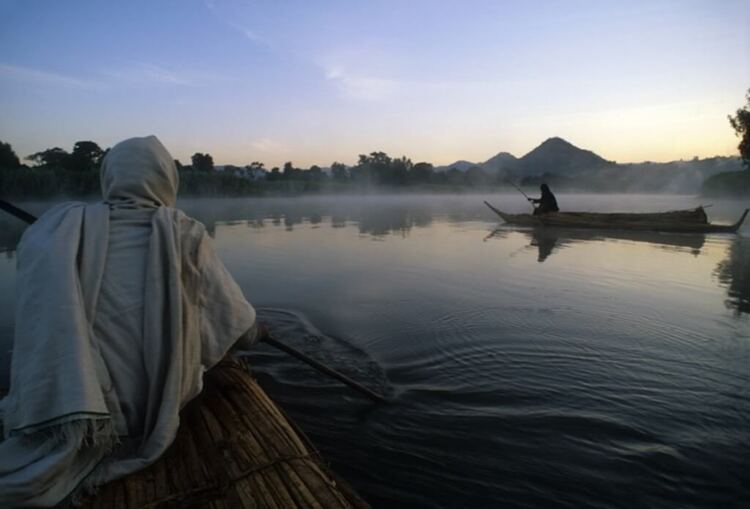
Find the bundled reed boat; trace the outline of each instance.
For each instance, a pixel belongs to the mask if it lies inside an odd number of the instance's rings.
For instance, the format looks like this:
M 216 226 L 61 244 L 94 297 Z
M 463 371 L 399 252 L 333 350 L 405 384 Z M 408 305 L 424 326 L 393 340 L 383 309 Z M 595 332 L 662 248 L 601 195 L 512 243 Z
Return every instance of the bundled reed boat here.
M 541 215 L 523 214 L 511 214 L 501 211 L 485 201 L 484 203 L 508 224 L 528 226 L 562 227 L 646 231 L 682 233 L 734 233 L 740 228 L 750 209 L 746 209 L 738 221 L 731 225 L 710 224 L 702 206 L 692 209 L 653 213 L 602 213 L 580 212 L 554 212 Z
M 204 375 L 204 391 L 181 411 L 181 424 L 175 441 L 160 459 L 148 468 L 104 485 L 95 496 L 83 500 L 81 505 L 86 508 L 119 509 L 169 507 L 240 508 L 286 508 L 357 509 L 370 507 L 327 467 L 314 447 L 270 399 L 251 376 L 246 365 L 238 360 L 225 360 Z

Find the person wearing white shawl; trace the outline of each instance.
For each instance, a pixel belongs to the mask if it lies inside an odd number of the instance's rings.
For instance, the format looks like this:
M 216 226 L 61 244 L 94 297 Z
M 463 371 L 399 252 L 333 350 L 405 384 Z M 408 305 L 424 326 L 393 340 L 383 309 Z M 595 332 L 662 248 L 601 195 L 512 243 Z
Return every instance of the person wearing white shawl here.
M 174 208 L 179 181 L 173 158 L 155 136 L 125 140 L 109 150 L 101 166 L 101 184 L 104 201 L 96 204 L 68 203 L 54 207 L 26 230 L 18 246 L 17 303 L 9 393 L 0 403 L 0 420 L 3 430 L 0 446 L 0 507 L 42 507 L 56 505 L 78 489 L 91 488 L 141 469 L 157 460 L 177 436 L 180 409 L 202 390 L 202 374 L 216 364 L 238 340 L 245 349 L 259 338 L 255 312 L 219 259 L 203 225 Z

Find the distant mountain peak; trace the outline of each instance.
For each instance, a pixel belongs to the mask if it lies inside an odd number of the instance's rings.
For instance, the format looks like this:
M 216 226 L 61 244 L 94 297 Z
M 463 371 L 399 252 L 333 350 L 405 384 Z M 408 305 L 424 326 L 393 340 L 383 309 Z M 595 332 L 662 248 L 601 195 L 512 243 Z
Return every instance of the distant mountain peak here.
M 518 158 L 503 150 L 482 163 L 474 163 L 464 160 L 459 160 L 449 165 L 436 168 L 436 171 L 445 171 L 451 168 L 455 168 L 461 171 L 465 171 L 477 165 L 490 174 L 524 176 L 548 174 L 576 174 L 580 172 L 615 166 L 615 163 L 608 161 L 591 151 L 579 148 L 563 138 L 555 136 L 547 139 L 522 157 Z
M 546 150 L 573 151 L 584 152 L 594 154 L 591 151 L 579 148 L 579 147 L 561 137 L 549 137 L 530 152 L 530 153 L 538 150 Z
M 550 137 L 543 142 L 539 145 L 540 147 L 545 146 L 562 146 L 578 148 L 574 145 L 566 140 L 560 137 Z
M 470 161 L 464 160 L 457 160 L 451 164 L 443 166 L 436 168 L 436 171 L 445 171 L 449 169 L 457 169 L 460 171 L 465 171 L 472 167 L 476 166 L 476 164 Z
M 591 151 L 582 149 L 559 137 L 550 137 L 519 160 L 521 170 L 526 174 L 561 173 L 571 173 L 609 166 L 614 164 Z
M 491 158 L 489 159 L 498 159 L 511 160 L 515 160 L 517 159 L 514 155 L 510 153 L 505 151 L 501 151 Z

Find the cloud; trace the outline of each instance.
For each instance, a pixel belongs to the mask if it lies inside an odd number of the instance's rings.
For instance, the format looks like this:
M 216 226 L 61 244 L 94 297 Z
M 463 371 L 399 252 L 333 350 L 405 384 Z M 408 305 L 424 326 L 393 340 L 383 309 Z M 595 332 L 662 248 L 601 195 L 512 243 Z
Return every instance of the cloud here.
M 401 87 L 397 81 L 363 75 L 356 75 L 348 73 L 343 67 L 335 66 L 326 69 L 325 73 L 326 79 L 333 82 L 347 97 L 370 101 L 381 101 L 389 98 Z
M 191 87 L 207 85 L 227 79 L 223 75 L 202 71 L 174 71 L 151 63 L 139 62 L 117 69 L 109 69 L 102 71 L 106 77 L 119 83 L 134 85 L 158 85 Z
M 261 152 L 270 153 L 283 153 L 289 151 L 289 147 L 282 143 L 269 138 L 263 138 L 252 141 L 250 144 L 252 148 Z
M 272 48 L 273 46 L 271 42 L 266 38 L 262 36 L 254 29 L 238 23 L 231 18 L 227 19 L 227 17 L 218 10 L 216 3 L 212 0 L 204 0 L 204 5 L 214 18 L 231 29 L 242 34 L 246 39 L 258 45 Z
M 451 100 L 459 97 L 472 98 L 479 94 L 483 96 L 496 96 L 521 84 L 517 79 L 511 80 L 504 77 L 454 77 L 449 73 L 428 75 L 416 73 L 409 65 L 398 58 L 377 50 L 352 48 L 333 51 L 326 55 L 313 58 L 313 62 L 322 72 L 326 80 L 333 85 L 347 98 L 365 101 L 378 102 L 390 101 L 397 98 L 423 100 L 427 98 Z
M 86 89 L 95 88 L 98 84 L 94 81 L 72 77 L 66 75 L 19 66 L 0 64 L 0 79 L 3 78 L 28 83 L 34 83 L 75 88 L 82 88 Z
M 512 97 L 527 96 L 545 93 L 549 85 L 538 80 L 529 80 L 512 77 L 458 77 L 438 75 L 418 75 L 410 69 L 402 69 L 397 59 L 392 59 L 368 52 L 341 52 L 333 57 L 318 58 L 313 60 L 327 81 L 338 89 L 344 98 L 369 102 L 392 103 L 398 100 L 406 100 L 412 103 L 429 103 L 433 105 L 432 111 L 439 104 L 465 107 L 482 102 L 495 104 Z
M 407 96 L 412 98 L 439 97 L 453 98 L 461 96 L 470 97 L 493 95 L 498 95 L 516 86 L 520 86 L 520 82 L 504 80 L 452 80 L 398 79 L 384 78 L 371 75 L 354 73 L 347 70 L 342 66 L 323 66 L 325 78 L 334 84 L 347 98 L 378 102 L 392 99 L 396 96 Z
M 151 63 L 139 62 L 119 68 L 102 70 L 96 79 L 81 78 L 32 68 L 4 64 L 0 64 L 0 81 L 9 80 L 24 83 L 40 84 L 57 87 L 63 87 L 83 89 L 108 89 L 119 86 L 159 86 L 195 87 L 211 85 L 218 82 L 227 81 L 229 77 L 208 71 L 175 71 Z
M 259 46 L 273 49 L 273 45 L 271 41 L 261 35 L 255 30 L 246 26 L 231 22 L 227 22 L 219 19 L 229 27 L 240 33 L 249 41 Z
M 242 32 L 245 36 L 248 39 L 254 42 L 264 42 L 262 38 L 254 31 L 250 29 L 246 28 L 238 27 Z

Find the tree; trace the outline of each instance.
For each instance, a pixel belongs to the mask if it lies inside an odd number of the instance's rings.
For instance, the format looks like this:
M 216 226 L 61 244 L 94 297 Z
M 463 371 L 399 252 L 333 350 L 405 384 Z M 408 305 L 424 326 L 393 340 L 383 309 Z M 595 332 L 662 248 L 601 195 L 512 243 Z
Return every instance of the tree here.
M 79 141 L 74 144 L 73 151 L 65 162 L 66 169 L 75 171 L 93 171 L 98 169 L 105 152 L 95 142 L 89 141 Z
M 738 146 L 741 158 L 747 169 L 750 169 L 750 88 L 746 94 L 747 104 L 743 107 L 737 110 L 735 116 L 728 116 L 730 123 L 736 134 L 741 140 Z
M 359 183 L 369 184 L 372 179 L 372 174 L 371 167 L 368 161 L 368 156 L 360 154 L 358 164 L 348 170 L 352 181 Z
M 344 182 L 348 181 L 350 177 L 348 168 L 345 164 L 338 162 L 333 162 L 331 166 L 331 173 L 334 180 L 338 182 Z
M 360 155 L 360 166 L 368 166 L 369 173 L 374 178 L 376 183 L 388 183 L 390 179 L 390 168 L 392 160 L 385 152 L 377 151 L 378 152 L 373 152 L 368 156 L 364 156 Z
M 387 175 L 385 181 L 386 184 L 404 185 L 406 182 L 412 168 L 412 164 L 411 160 L 402 155 L 401 159 L 393 159 L 387 171 Z
M 312 165 L 307 172 L 307 176 L 309 180 L 314 181 L 319 181 L 323 179 L 324 175 L 321 168 L 316 165 Z
M 214 163 L 212 158 L 210 154 L 196 153 L 191 157 L 192 165 L 193 169 L 198 171 L 211 172 L 214 170 Z
M 283 171 L 282 175 L 284 180 L 293 180 L 298 174 L 299 170 L 294 167 L 292 162 L 290 161 L 283 164 Z
M 410 178 L 413 182 L 422 183 L 428 183 L 432 180 L 434 173 L 434 169 L 432 164 L 424 162 L 421 162 L 414 164 L 410 173 Z
M 0 140 L 0 168 L 11 169 L 17 168 L 21 166 L 20 161 L 9 143 L 5 143 Z
M 248 165 L 244 166 L 243 172 L 244 176 L 252 180 L 259 180 L 268 179 L 268 173 L 264 167 L 264 163 L 258 161 L 254 161 Z
M 405 181 L 412 164 L 410 160 L 404 157 L 394 160 L 385 153 L 381 151 L 376 151 L 368 155 L 360 154 L 358 164 L 350 170 L 351 179 L 363 183 L 376 183 L 382 185 L 403 184 Z
M 280 170 L 278 167 L 273 167 L 270 173 L 267 177 L 268 182 L 269 181 L 278 181 L 281 179 L 281 175 Z
M 70 155 L 68 152 L 58 147 L 54 147 L 28 156 L 25 158 L 41 166 L 56 168 L 65 168 Z

